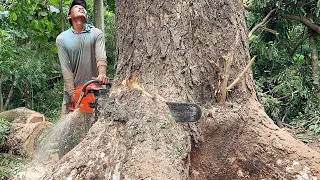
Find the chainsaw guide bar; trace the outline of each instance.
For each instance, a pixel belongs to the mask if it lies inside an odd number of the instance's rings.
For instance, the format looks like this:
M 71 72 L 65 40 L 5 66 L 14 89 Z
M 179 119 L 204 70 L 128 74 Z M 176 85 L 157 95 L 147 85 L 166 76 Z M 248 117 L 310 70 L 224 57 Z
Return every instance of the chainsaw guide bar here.
M 194 122 L 198 121 L 201 117 L 202 115 L 202 111 L 200 106 L 194 103 L 178 102 L 166 102 L 170 110 L 172 116 L 175 120 L 177 122 Z

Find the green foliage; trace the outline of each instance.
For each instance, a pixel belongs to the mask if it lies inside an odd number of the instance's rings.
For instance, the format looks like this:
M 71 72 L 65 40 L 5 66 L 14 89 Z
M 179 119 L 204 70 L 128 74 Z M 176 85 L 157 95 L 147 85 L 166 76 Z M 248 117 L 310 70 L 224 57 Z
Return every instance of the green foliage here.
M 50 115 L 53 111 L 47 109 L 55 108 L 61 104 L 61 95 L 54 91 L 56 88 L 54 84 L 59 80 L 52 82 L 53 77 L 61 77 L 59 61 L 58 62 L 57 51 L 55 44 L 55 38 L 59 33 L 60 19 L 59 14 L 48 11 L 48 4 L 38 0 L 25 0 L 21 1 L 11 1 L 10 16 L 1 20 L 0 28 L 1 32 L 0 42 L 5 42 L 0 44 L 0 71 L 4 71 L 3 88 L 3 95 L 6 101 L 8 92 L 16 81 L 16 85 L 13 90 L 13 96 L 10 101 L 8 109 L 24 106 Z
M 266 113 L 273 119 L 279 119 L 280 107 L 280 102 L 275 98 L 271 96 L 273 95 L 268 94 L 263 92 L 263 81 L 259 81 L 255 83 L 257 84 L 256 85 L 258 90 L 258 94 L 260 98 L 261 102 L 264 106 Z
M 106 48 L 107 57 L 108 65 L 108 75 L 109 77 L 113 77 L 114 73 L 114 68 L 116 56 L 116 34 L 115 17 L 114 13 L 105 10 L 104 16 L 105 22 Z
M 11 123 L 8 121 L 4 119 L 0 118 L 0 144 L 3 144 L 7 138 L 10 133 Z
M 14 173 L 18 172 L 22 167 L 24 163 L 25 165 L 26 159 L 21 157 L 10 155 L 12 154 L 4 154 L 0 153 L 0 179 L 9 179 L 11 175 L 16 174 Z
M 105 0 L 107 1 L 103 1 L 105 2 L 105 6 L 107 7 L 107 10 L 112 12 L 115 13 L 115 0 Z
M 303 111 L 297 116 L 293 119 L 292 124 L 301 127 L 305 127 L 309 130 L 314 132 L 316 135 L 320 135 L 320 109 L 319 100 L 318 102 L 319 97 L 316 97 L 317 95 L 312 94 L 312 96 L 308 98 L 304 107 Z
M 16 107 L 27 106 L 40 112 L 48 113 L 47 108 L 57 108 L 60 104 L 62 95 L 55 91 L 57 89 L 62 92 L 61 85 L 58 86 L 51 84 L 50 78 L 58 76 L 61 76 L 59 71 L 60 67 L 56 61 L 52 51 L 44 50 L 47 48 L 56 47 L 51 43 L 43 43 L 42 48 L 36 48 L 24 46 L 17 46 L 13 43 L 6 43 L 1 47 L 0 54 L 0 58 L 4 60 L 0 61 L 1 67 L 5 74 L 4 79 L 4 92 L 8 92 L 15 80 L 17 82 L 11 102 L 9 105 L 9 109 Z M 43 53 L 39 53 L 42 49 Z M 47 54 L 48 51 L 52 54 Z
M 247 0 L 249 1 L 245 2 L 254 8 L 260 11 L 268 12 L 272 9 L 276 8 L 279 12 L 283 14 L 283 13 L 301 15 L 306 12 L 307 7 L 310 11 L 316 12 L 319 2 L 319 1 L 299 0 Z
M 271 9 L 278 8 L 273 17 L 271 17 L 265 27 L 278 31 L 276 35 L 267 32 L 260 29 L 253 34 L 249 39 L 250 47 L 250 54 L 258 56 L 257 60 L 252 66 L 254 78 L 256 79 L 256 84 L 261 101 L 264 106 L 267 113 L 273 120 L 282 120 L 287 123 L 297 126 L 302 126 L 317 133 L 319 121 L 318 119 L 320 107 L 318 103 L 320 99 L 318 93 L 317 86 L 313 83 L 311 66 L 308 57 L 311 57 L 308 41 L 307 39 L 295 48 L 297 44 L 307 32 L 307 28 L 302 24 L 296 21 L 286 20 L 281 16 L 284 14 L 290 14 L 305 17 L 313 13 L 313 22 L 319 22 L 319 16 L 315 14 L 318 1 L 283 1 L 261 0 L 256 1 L 250 0 L 246 1 L 256 12 L 246 12 L 247 26 L 251 29 L 264 18 Z
M 50 4 L 55 5 L 53 6 L 59 7 L 59 0 L 49 0 Z
M 10 33 L 9 37 L 14 38 L 17 40 L 20 39 L 19 44 L 24 44 L 32 41 L 32 42 L 36 41 L 40 43 L 45 42 L 56 36 L 60 32 L 54 26 L 60 24 L 59 17 L 57 13 L 51 13 L 48 8 L 46 4 L 39 0 L 23 0 L 21 1 L 13 1 L 10 10 L 9 8 L 10 16 L 7 18 L 0 21 L 4 21 L 1 24 L 1 29 L 3 29 Z

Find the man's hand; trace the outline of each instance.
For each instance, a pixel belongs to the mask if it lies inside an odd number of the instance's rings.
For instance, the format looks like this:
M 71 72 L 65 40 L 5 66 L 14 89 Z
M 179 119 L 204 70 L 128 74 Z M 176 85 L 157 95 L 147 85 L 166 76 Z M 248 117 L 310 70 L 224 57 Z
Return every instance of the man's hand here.
M 100 82 L 100 84 L 105 85 L 109 83 L 109 78 L 107 76 L 103 75 L 99 75 L 98 77 L 92 77 L 92 79 L 97 80 L 101 81 Z

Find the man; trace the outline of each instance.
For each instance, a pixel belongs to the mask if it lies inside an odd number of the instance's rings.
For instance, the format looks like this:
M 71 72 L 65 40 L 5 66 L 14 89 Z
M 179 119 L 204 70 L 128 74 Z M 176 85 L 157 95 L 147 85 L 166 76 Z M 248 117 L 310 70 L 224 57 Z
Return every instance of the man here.
M 106 84 L 110 81 L 106 75 L 107 71 L 106 66 L 107 68 L 104 36 L 102 31 L 96 28 L 91 25 L 87 24 L 87 17 L 86 4 L 85 0 L 74 0 L 71 4 L 67 18 L 71 24 L 71 28 L 63 32 L 57 37 L 56 42 L 61 67 L 64 80 L 64 99 L 62 107 L 62 114 L 65 114 L 69 112 L 69 108 L 74 99 L 74 93 L 76 87 L 83 84 L 92 79 L 96 79 L 100 81 L 101 84 Z

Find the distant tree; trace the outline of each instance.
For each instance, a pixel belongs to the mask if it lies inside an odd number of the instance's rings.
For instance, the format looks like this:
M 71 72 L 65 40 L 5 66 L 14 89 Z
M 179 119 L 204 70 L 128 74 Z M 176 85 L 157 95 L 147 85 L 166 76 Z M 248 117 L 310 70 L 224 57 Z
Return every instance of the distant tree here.
M 100 29 L 104 32 L 104 27 L 105 29 L 104 22 L 104 7 L 103 0 L 94 0 L 94 9 L 93 7 L 94 15 L 94 26 Z

